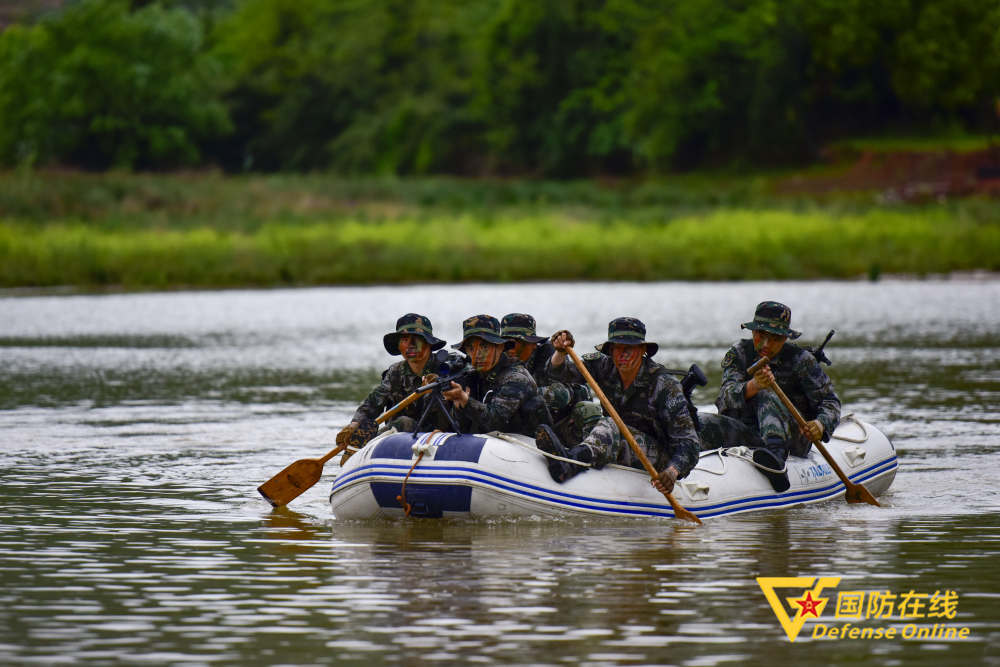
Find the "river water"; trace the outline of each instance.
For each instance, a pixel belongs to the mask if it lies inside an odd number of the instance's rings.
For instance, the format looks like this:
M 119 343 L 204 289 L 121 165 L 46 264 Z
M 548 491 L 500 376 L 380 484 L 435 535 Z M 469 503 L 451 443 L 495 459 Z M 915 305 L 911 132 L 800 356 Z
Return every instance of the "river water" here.
M 1000 281 L 953 279 L 879 282 L 464 285 L 102 295 L 0 295 L 0 662 L 7 664 L 479 664 L 626 665 L 827 664 L 1000 664 Z M 897 447 L 901 469 L 881 508 L 839 502 L 711 520 L 699 527 L 663 520 L 575 520 L 344 522 L 332 517 L 326 498 L 337 462 L 327 463 L 322 481 L 281 512 L 273 511 L 254 489 L 295 459 L 320 456 L 390 360 L 380 340 L 404 311 L 428 313 L 439 337 L 457 340 L 462 318 L 478 313 L 532 312 L 542 332 L 569 327 L 582 348 L 604 340 L 608 319 L 624 314 L 641 317 L 661 347 L 656 360 L 673 369 L 697 363 L 709 374 L 709 386 L 696 392 L 698 403 L 712 403 L 719 379 L 719 360 L 763 298 L 787 302 L 804 343 L 817 343 L 833 327 L 830 372 L 846 409 L 884 429 Z M 829 605 L 790 642 L 756 577 L 803 577 L 778 594 L 800 597 L 818 577 L 840 578 L 822 593 Z M 852 595 L 870 601 L 876 592 L 907 611 L 850 619 Z M 829 638 L 829 628 L 847 630 L 847 623 L 897 632 L 890 638 Z

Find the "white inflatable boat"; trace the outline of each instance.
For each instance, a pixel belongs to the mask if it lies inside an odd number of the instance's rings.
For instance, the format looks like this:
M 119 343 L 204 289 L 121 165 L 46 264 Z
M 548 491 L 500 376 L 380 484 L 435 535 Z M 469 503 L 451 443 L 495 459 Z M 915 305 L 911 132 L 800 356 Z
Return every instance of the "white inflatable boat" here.
M 502 433 L 468 435 L 449 433 L 414 434 L 389 431 L 374 438 L 343 465 L 333 484 L 330 500 L 336 518 L 357 519 L 407 516 L 404 504 L 409 507 L 409 516 L 434 518 L 458 516 L 464 517 L 601 515 L 606 516 L 673 517 L 674 513 L 666 498 L 652 487 L 646 471 L 614 465 L 584 471 L 563 484 L 554 483 L 548 472 L 544 454 L 536 449 L 533 438 Z M 702 519 L 844 498 L 844 485 L 815 447 L 806 458 L 790 457 L 786 465 L 791 487 L 779 494 L 756 467 L 747 448 L 740 446 L 703 452 L 695 469 L 674 487 L 675 500 Z M 842 420 L 826 447 L 852 482 L 863 485 L 876 497 L 888 490 L 899 466 L 893 445 L 879 429 L 849 415 Z

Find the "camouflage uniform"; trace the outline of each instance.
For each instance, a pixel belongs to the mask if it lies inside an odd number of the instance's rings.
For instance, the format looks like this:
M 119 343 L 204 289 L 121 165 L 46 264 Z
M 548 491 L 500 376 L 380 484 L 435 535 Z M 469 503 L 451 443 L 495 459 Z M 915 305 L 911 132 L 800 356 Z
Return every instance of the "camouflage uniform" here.
M 406 360 L 395 363 L 383 372 L 380 384 L 375 386 L 353 415 L 352 422 L 361 422 L 374 419 L 418 389 L 423 383 L 423 378 L 429 374 L 438 374 L 440 363 L 432 354 L 419 375 L 413 372 Z M 401 335 L 415 335 L 421 337 L 435 351 L 447 345 L 444 341 L 433 336 L 432 325 L 428 317 L 413 313 L 408 313 L 397 320 L 396 331 L 386 334 L 383 339 L 384 348 L 391 355 L 400 356 L 398 342 Z M 429 399 L 426 395 L 408 406 L 387 423 L 401 431 L 414 431 Z M 442 426 L 446 421 L 443 416 L 435 416 L 433 425 L 425 425 L 429 431 Z
M 760 358 L 752 340 L 744 339 L 735 344 L 727 353 L 722 362 L 723 372 L 719 395 L 715 403 L 721 415 L 738 420 L 767 444 L 763 445 L 783 461 L 789 452 L 797 456 L 806 456 L 812 443 L 801 433 L 796 422 L 774 392 L 764 388 L 748 401 L 745 396 L 745 386 L 752 377 L 746 370 Z M 807 421 L 818 420 L 824 428 L 823 440 L 827 441 L 839 422 L 841 405 L 830 380 L 812 353 L 786 341 L 769 365 L 777 383 Z M 787 306 L 774 302 L 762 302 L 758 307 L 754 322 L 743 324 L 744 328 L 759 329 L 796 338 L 800 335 L 787 327 L 791 314 Z
M 501 354 L 497 363 L 486 373 L 476 371 L 474 381 L 469 383 L 470 395 L 465 407 L 454 410 L 462 432 L 483 433 L 497 431 L 533 436 L 539 424 L 551 424 L 536 382 L 522 363 L 512 359 L 505 354 Z M 462 348 L 470 337 L 479 337 L 491 343 L 507 343 L 500 335 L 500 325 L 496 319 L 487 315 L 477 315 L 463 321 L 463 341 L 454 347 Z
M 586 384 L 566 384 L 552 380 L 546 373 L 546 364 L 556 350 L 546 337 L 537 335 L 535 320 L 531 315 L 520 313 L 511 313 L 501 318 L 501 337 L 510 340 L 518 340 L 536 344 L 536 348 L 524 365 L 536 382 L 556 429 L 562 439 L 566 435 L 568 441 L 575 438 L 569 437 L 595 422 L 600 413 L 600 407 L 595 404 L 579 405 L 579 402 L 592 402 L 592 396 Z M 581 434 L 576 440 L 583 439 Z
M 355 412 L 351 420 L 360 422 L 366 419 L 374 419 L 420 388 L 424 381 L 424 376 L 439 374 L 439 364 L 432 354 L 420 375 L 415 374 L 405 360 L 395 363 L 383 372 L 380 384 L 376 385 Z M 414 431 L 429 401 L 429 396 L 422 396 L 386 423 L 401 431 Z M 424 424 L 423 429 L 430 431 L 448 424 L 435 411 L 430 424 Z
M 680 383 L 660 365 L 646 356 L 633 383 L 626 390 L 611 357 L 601 353 L 593 353 L 582 356 L 583 362 L 635 438 L 636 442 L 658 472 L 673 464 L 678 471 L 678 478 L 684 478 L 698 462 L 699 440 Z M 642 469 L 642 464 L 635 456 L 611 417 L 603 416 L 590 430 L 582 441 L 591 451 L 591 464 L 598 469 L 611 461 Z M 551 377 L 567 382 L 579 382 L 584 379 L 570 359 L 555 368 L 549 362 L 547 371 Z M 564 444 L 570 446 L 577 443 L 571 441 Z

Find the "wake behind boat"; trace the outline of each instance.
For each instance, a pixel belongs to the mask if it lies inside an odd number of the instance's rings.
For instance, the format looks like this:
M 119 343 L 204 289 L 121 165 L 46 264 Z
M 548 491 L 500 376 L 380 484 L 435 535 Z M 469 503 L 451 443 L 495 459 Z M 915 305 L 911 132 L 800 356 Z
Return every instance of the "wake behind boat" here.
M 674 517 L 674 511 L 663 495 L 650 485 L 649 476 L 642 470 L 615 465 L 585 471 L 561 485 L 550 479 L 544 453 L 536 448 L 533 438 L 509 434 L 401 433 L 391 430 L 374 438 L 344 464 L 333 485 L 329 499 L 337 519 L 401 518 L 407 515 L 426 518 L 457 517 L 593 516 Z M 845 486 L 815 447 L 806 458 L 789 456 L 786 466 L 791 487 L 778 494 L 756 466 L 747 447 L 738 446 L 702 452 L 697 466 L 675 486 L 673 494 L 682 506 L 703 519 L 746 512 L 781 508 L 844 497 Z M 875 497 L 885 493 L 894 479 L 898 465 L 894 446 L 875 426 L 849 415 L 839 424 L 826 448 L 853 484 L 863 484 Z

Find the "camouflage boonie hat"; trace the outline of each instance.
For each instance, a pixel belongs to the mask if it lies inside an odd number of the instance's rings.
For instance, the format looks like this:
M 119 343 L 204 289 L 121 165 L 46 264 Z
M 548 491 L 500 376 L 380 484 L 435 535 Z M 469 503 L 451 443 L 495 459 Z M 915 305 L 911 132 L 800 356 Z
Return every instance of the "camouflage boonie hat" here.
M 384 347 L 390 355 L 400 355 L 398 347 L 399 337 L 404 334 L 418 335 L 430 344 L 432 350 L 437 350 L 445 346 L 447 342 L 433 336 L 431 321 L 425 316 L 413 313 L 409 313 L 396 320 L 396 331 L 386 334 L 383 339 Z
M 511 313 L 503 317 L 501 321 L 501 336 L 506 339 L 518 340 L 530 343 L 539 343 L 548 339 L 546 337 L 536 335 L 536 324 L 535 320 L 531 315 L 520 313 Z
M 461 342 L 456 344 L 452 345 L 453 348 L 462 349 L 469 338 L 474 337 L 478 337 L 491 343 L 499 343 L 503 344 L 507 347 L 512 346 L 514 342 L 503 339 L 500 335 L 501 331 L 499 322 L 496 318 L 489 315 L 481 314 L 470 317 L 463 321 L 463 337 Z
M 770 333 L 795 339 L 799 337 L 801 333 L 790 328 L 790 308 L 783 304 L 773 301 L 765 301 L 758 304 L 755 311 L 754 319 L 741 325 L 742 329 L 761 330 Z
M 646 354 L 649 358 L 655 355 L 658 349 L 658 343 L 645 341 L 646 329 L 644 323 L 633 317 L 621 317 L 613 320 L 609 323 L 607 341 L 595 347 L 599 351 L 610 356 L 610 345 L 616 343 L 633 345 L 642 344 L 647 345 Z

